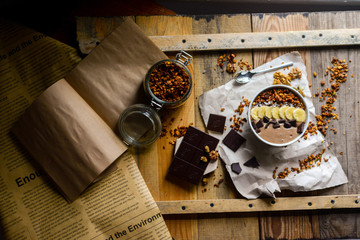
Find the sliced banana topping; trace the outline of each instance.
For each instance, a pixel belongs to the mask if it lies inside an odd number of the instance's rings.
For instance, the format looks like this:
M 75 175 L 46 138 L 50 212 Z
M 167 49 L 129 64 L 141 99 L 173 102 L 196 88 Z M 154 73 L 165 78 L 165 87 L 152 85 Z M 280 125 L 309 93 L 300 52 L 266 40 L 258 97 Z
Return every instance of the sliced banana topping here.
M 266 109 L 265 116 L 269 118 L 270 120 L 273 116 L 272 112 L 274 107 L 267 107 Z
M 256 121 L 257 121 L 261 118 L 258 117 L 258 113 L 259 107 L 253 107 L 251 110 L 250 114 L 252 119 Z
M 279 115 L 281 119 L 286 119 L 285 112 L 289 107 L 290 106 L 283 106 L 281 107 L 280 107 L 279 111 Z
M 304 122 L 306 119 L 306 114 L 305 110 L 304 110 L 301 108 L 297 108 L 293 111 L 293 115 L 297 122 Z
M 293 112 L 295 109 L 295 107 L 290 107 L 285 111 L 285 115 L 286 119 L 290 120 L 294 119 Z
M 268 107 L 269 106 L 262 106 L 260 107 L 259 108 L 258 112 L 258 116 L 260 119 L 264 118 L 266 111 Z
M 277 107 L 273 107 L 272 112 L 272 117 L 275 119 L 280 119 L 279 110 L 281 110 Z

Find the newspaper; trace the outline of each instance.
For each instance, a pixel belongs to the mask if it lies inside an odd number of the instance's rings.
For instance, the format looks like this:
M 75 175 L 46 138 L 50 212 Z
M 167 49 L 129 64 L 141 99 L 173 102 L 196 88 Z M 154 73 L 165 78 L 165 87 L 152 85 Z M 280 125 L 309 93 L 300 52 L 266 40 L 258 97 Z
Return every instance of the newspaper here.
M 230 126 L 231 122 L 229 119 L 234 114 L 234 110 L 237 109 L 243 97 L 251 100 L 259 90 L 265 87 L 273 84 L 274 77 L 273 76 L 274 72 L 254 75 L 249 83 L 242 85 L 238 84 L 233 80 L 219 87 L 206 92 L 199 97 L 199 105 L 201 114 L 206 124 L 210 113 L 228 116 L 227 124 L 228 128 L 223 134 L 211 133 L 220 139 L 219 150 L 220 157 L 226 165 L 227 170 L 236 188 L 241 195 L 249 199 L 257 198 L 263 194 L 271 197 L 275 197 L 275 192 L 279 192 L 282 189 L 288 189 L 295 192 L 300 191 L 308 191 L 322 189 L 337 186 L 348 182 L 347 178 L 338 160 L 328 147 L 328 144 L 320 132 L 312 136 L 309 133 L 308 139 L 301 138 L 300 140 L 285 147 L 273 147 L 265 144 L 259 141 L 250 130 L 249 124 L 244 124 L 241 134 L 247 140 L 235 153 L 224 145 L 222 140 L 227 134 L 231 130 Z M 290 82 L 293 88 L 301 87 L 310 113 L 310 121 L 315 122 L 315 110 L 312 100 L 306 73 L 305 66 L 298 52 L 292 52 L 281 56 L 265 64 L 258 67 L 257 70 L 260 70 L 279 65 L 282 63 L 293 62 L 295 67 L 301 70 L 302 74 L 302 78 Z M 310 155 L 319 153 L 322 149 L 326 149 L 322 156 L 324 161 L 321 165 L 299 173 L 295 172 L 291 172 L 288 177 L 280 180 L 273 175 L 284 170 L 299 167 L 299 160 L 303 160 Z M 247 167 L 242 165 L 248 160 L 255 156 L 260 166 L 257 168 Z M 231 169 L 232 163 L 239 163 L 242 169 L 241 174 L 234 173 Z M 247 110 L 246 108 L 240 117 L 246 118 Z M 284 74 L 288 74 L 289 68 L 280 70 Z M 224 107 L 224 111 L 220 110 Z
M 142 177 L 132 156 L 126 152 L 112 160 L 113 172 L 106 175 L 99 181 L 86 188 L 85 192 L 70 204 L 59 194 L 58 187 L 38 163 L 29 154 L 18 141 L 10 130 L 29 107 L 49 86 L 58 86 L 66 81 L 58 80 L 66 77 L 68 72 L 76 66 L 81 59 L 77 55 L 76 50 L 35 31 L 4 21 L 0 21 L 0 107 L 1 111 L 0 160 L 0 239 L 152 239 L 172 239 L 159 210 Z
M 153 64 L 167 57 L 140 29 L 132 20 L 126 18 L 122 24 L 68 74 L 62 79 L 50 87 L 37 99 L 20 119 L 12 130 L 36 160 L 54 181 L 68 200 L 73 201 L 104 171 L 108 169 L 116 158 L 126 151 L 127 147 L 115 134 L 116 125 L 121 112 L 127 107 L 140 101 L 138 96 L 145 95 L 142 91 L 142 83 L 147 72 Z

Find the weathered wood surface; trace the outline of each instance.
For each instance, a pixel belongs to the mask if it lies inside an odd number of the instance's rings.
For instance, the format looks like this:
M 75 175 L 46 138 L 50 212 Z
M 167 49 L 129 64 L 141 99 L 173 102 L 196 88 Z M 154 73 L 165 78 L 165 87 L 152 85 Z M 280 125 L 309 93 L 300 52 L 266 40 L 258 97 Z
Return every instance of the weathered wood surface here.
M 271 238 L 275 239 L 348 238 L 359 238 L 359 209 L 335 211 L 328 213 L 323 211 L 250 213 L 246 214 L 232 213 L 177 215 L 164 216 L 171 233 L 175 239 L 264 239 Z M 330 48 L 298 48 L 306 65 L 308 78 L 312 85 L 313 94 L 322 89 L 321 80 L 326 80 L 326 87 L 329 83 L 324 76 L 325 69 L 331 65 L 331 57 L 337 57 L 347 60 L 351 59 L 348 81 L 341 86 L 335 105 L 340 117 L 339 121 L 332 121 L 329 127 L 333 126 L 338 129 L 337 135 L 328 131 L 327 142 L 335 142 L 331 146 L 348 176 L 349 183 L 342 186 L 317 192 L 295 194 L 287 192 L 278 195 L 281 196 L 355 194 L 359 193 L 359 169 L 357 155 L 359 151 L 359 98 L 357 94 L 360 90 L 359 81 L 359 66 L 360 59 L 358 47 L 332 47 Z M 148 36 L 203 34 L 222 33 L 304 31 L 308 30 L 360 28 L 360 12 L 322 12 L 320 13 L 256 14 L 210 16 L 179 16 L 135 17 L 134 19 Z M 208 190 L 203 192 L 204 186 L 195 187 L 185 183 L 165 178 L 166 172 L 171 160 L 172 152 L 172 146 L 167 142 L 172 139 L 168 136 L 160 139 L 152 148 L 137 153 L 140 169 L 154 197 L 158 201 L 222 199 L 232 199 L 241 198 L 234 188 L 221 163 L 215 173 L 211 175 Z M 170 119 L 174 116 L 174 121 L 170 129 L 193 122 L 198 127 L 204 130 L 204 125 L 201 119 L 197 104 L 197 98 L 203 92 L 225 83 L 231 79 L 231 75 L 214 69 L 218 57 L 224 53 L 236 53 L 238 59 L 242 58 L 258 66 L 276 57 L 289 51 L 284 49 L 248 51 L 242 50 L 231 51 L 192 52 L 194 60 L 190 67 L 195 81 L 195 85 L 192 99 L 179 109 L 170 111 L 164 114 L 165 123 L 169 123 Z M 81 18 L 77 21 L 94 26 L 94 20 Z M 323 103 L 314 98 L 317 113 Z M 221 178 L 225 179 L 219 188 L 213 186 Z M 98 19 L 95 26 L 105 26 L 103 21 Z M 87 31 L 83 28 L 77 30 L 86 35 Z M 317 72 L 318 76 L 314 79 L 313 72 Z M 101 31 L 105 28 L 96 28 Z M 349 76 L 354 73 L 354 77 Z
M 209 213 L 233 213 L 256 212 L 294 211 L 301 210 L 306 210 L 343 209 L 351 209 L 355 208 L 358 209 L 360 204 L 359 195 L 355 194 L 356 195 L 340 195 L 318 196 L 290 197 L 283 197 L 274 199 L 270 198 L 262 198 L 250 200 L 244 199 L 214 199 L 192 200 L 164 201 L 156 201 L 163 215 L 164 214 L 186 214 Z

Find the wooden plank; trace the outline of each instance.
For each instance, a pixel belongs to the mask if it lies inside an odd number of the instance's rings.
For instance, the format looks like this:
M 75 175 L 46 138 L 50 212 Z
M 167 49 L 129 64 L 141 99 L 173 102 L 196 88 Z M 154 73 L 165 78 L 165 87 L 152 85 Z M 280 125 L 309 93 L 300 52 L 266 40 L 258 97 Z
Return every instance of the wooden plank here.
M 192 34 L 169 35 L 149 36 L 160 49 L 166 52 L 183 50 L 188 51 L 203 51 L 226 50 L 259 49 L 284 48 L 304 47 L 335 46 L 360 45 L 360 28 L 336 29 L 329 29 L 298 31 L 276 32 L 242 32 L 235 28 L 236 24 L 233 26 L 227 26 L 222 29 L 231 29 L 231 31 L 221 32 L 216 33 L 212 32 Z M 121 17 L 103 18 L 79 17 L 77 20 L 77 38 L 81 52 L 87 54 L 115 28 L 122 22 Z
M 258 220 L 257 216 L 245 216 L 237 213 L 227 214 L 218 214 L 214 217 L 200 216 L 198 226 L 199 230 L 199 239 L 204 239 L 208 240 L 215 239 L 258 239 Z M 218 51 L 212 52 L 193 52 L 194 58 L 195 94 L 196 99 L 206 91 L 217 87 L 227 82 L 232 78 L 232 74 L 223 71 L 219 68 L 214 70 L 216 66 L 218 57 L 225 53 L 228 55 L 231 52 Z M 232 15 L 202 16 L 193 18 L 193 34 L 218 34 L 236 32 L 251 32 L 251 18 L 249 14 L 242 15 Z M 240 197 L 232 183 L 225 168 L 223 163 L 219 160 L 219 165 L 215 172 L 207 176 L 208 185 L 198 188 L 198 199 L 229 198 L 238 198 Z M 252 63 L 252 51 L 247 51 L 231 50 L 232 53 L 236 54 L 236 60 L 242 58 Z M 199 128 L 205 131 L 205 127 L 200 113 L 197 100 L 195 100 L 196 118 L 195 125 Z M 213 187 L 222 179 L 223 181 L 218 187 Z
M 137 155 L 139 168 L 155 200 L 159 200 L 163 201 L 184 199 L 189 200 L 197 198 L 197 187 L 189 183 L 177 181 L 172 181 L 166 174 L 171 162 L 174 149 L 173 145 L 169 144 L 169 140 L 174 139 L 168 134 L 156 141 L 157 142 L 146 149 L 139 150 Z M 192 19 L 189 17 L 173 16 L 138 16 L 135 21 L 147 35 L 163 35 L 192 34 Z M 192 94 L 185 104 L 178 108 L 159 112 L 164 123 L 168 123 L 167 131 L 182 125 L 187 125 L 195 121 L 194 98 L 194 94 Z M 166 218 L 165 220 L 171 234 L 176 239 L 198 239 L 198 233 L 197 220 L 196 216 L 186 216 L 182 219 L 176 219 Z M 188 68 L 192 74 L 194 73 L 192 63 Z M 170 58 L 174 57 L 172 54 Z M 172 125 L 168 124 L 172 122 Z
M 359 59 L 360 53 L 359 49 L 355 47 L 350 48 L 335 48 L 326 50 L 322 49 L 313 50 L 311 55 L 312 59 L 312 71 L 317 72 L 319 76 L 313 80 L 313 94 L 320 91 L 325 87 L 330 87 L 329 77 L 324 75 L 327 67 L 331 65 L 331 58 L 336 57 L 347 61 L 353 60 L 347 64 L 349 65 L 348 79 L 346 83 L 341 84 L 337 99 L 333 105 L 338 108 L 335 112 L 339 114 L 339 121 L 331 121 L 329 126 L 338 130 L 337 134 L 328 130 L 327 141 L 335 143 L 331 147 L 338 158 L 341 165 L 348 177 L 349 183 L 338 187 L 320 191 L 320 194 L 354 194 L 360 192 L 360 188 L 358 183 L 360 175 L 360 167 L 358 162 L 359 144 L 360 141 L 359 130 L 360 123 L 359 100 L 358 94 L 360 90 L 359 79 Z M 336 214 L 323 214 L 319 215 L 319 224 L 321 231 L 321 238 L 360 238 L 360 230 L 357 223 L 360 216 L 359 212 L 340 212 Z M 309 14 L 309 20 L 311 29 L 321 29 L 355 28 L 360 27 L 360 17 L 359 12 L 326 12 L 322 13 L 313 13 Z M 314 103 L 316 111 L 319 112 L 321 107 L 324 103 L 315 98 Z M 320 83 L 324 79 L 325 85 L 323 88 Z M 354 73 L 354 77 L 350 76 Z
M 315 238 L 319 236 L 319 229 L 315 229 L 311 226 L 317 225 L 317 217 L 306 212 L 306 215 L 297 213 L 293 213 L 290 218 L 288 214 L 280 214 L 275 221 L 270 214 L 260 214 L 260 231 L 261 239 L 274 238 L 280 236 L 283 238 Z M 252 16 L 253 24 L 253 32 L 277 32 L 300 31 L 306 31 L 309 29 L 308 24 L 308 14 L 304 13 L 290 13 L 286 14 L 255 14 Z M 289 52 L 289 49 L 278 48 L 280 49 L 268 50 L 258 50 L 254 51 L 254 63 L 255 67 L 263 64 L 285 53 Z M 311 71 L 310 50 L 297 48 L 291 50 L 297 50 L 299 51 L 306 66 L 308 77 Z M 303 230 L 295 232 L 290 228 L 297 224 L 301 224 L 297 228 Z M 276 195 L 284 196 L 288 193 L 286 191 Z M 278 231 L 268 231 L 276 228 Z M 309 231 L 312 234 L 309 236 Z M 279 229 L 279 223 L 281 224 Z
M 360 209 L 360 195 L 356 194 L 351 195 L 341 195 L 319 196 L 297 197 L 283 197 L 274 199 L 270 198 L 264 198 L 251 200 L 243 199 L 214 199 L 192 200 L 168 201 L 156 201 L 163 215 L 164 214 L 189 214 L 212 213 L 233 213 L 256 212 L 294 211 L 303 210 L 307 210 L 342 209 L 347 209 L 351 208 Z
M 150 36 L 151 40 L 163 51 L 177 51 L 181 50 L 190 51 L 228 50 L 249 49 L 262 49 L 283 48 L 306 47 L 335 46 L 358 45 L 360 44 L 360 29 L 336 29 L 332 30 L 314 30 L 298 31 L 276 32 L 263 32 L 243 33 L 233 32 L 235 33 L 213 34 L 183 35 L 171 36 Z

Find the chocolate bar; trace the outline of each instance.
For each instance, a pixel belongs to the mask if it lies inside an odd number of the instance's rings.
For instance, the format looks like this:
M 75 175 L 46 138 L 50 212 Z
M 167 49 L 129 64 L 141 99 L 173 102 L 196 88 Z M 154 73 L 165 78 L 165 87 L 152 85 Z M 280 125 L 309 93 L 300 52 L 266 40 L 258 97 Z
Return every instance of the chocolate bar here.
M 226 119 L 226 117 L 224 116 L 214 114 L 210 114 L 209 117 L 209 119 L 207 125 L 207 129 L 213 131 L 221 133 L 223 133 Z
M 236 152 L 241 145 L 247 140 L 244 138 L 234 130 L 232 128 L 230 131 L 223 140 L 223 143 L 233 151 Z
M 210 150 L 215 150 L 220 139 L 215 138 L 204 132 L 194 127 L 190 126 L 187 131 L 178 149 L 168 170 L 168 175 L 175 176 L 188 182 L 195 184 L 199 184 L 201 180 L 207 166 L 210 160 L 206 161 L 201 160 L 203 156 L 208 158 L 208 154 L 205 150 L 205 146 L 208 146 Z

